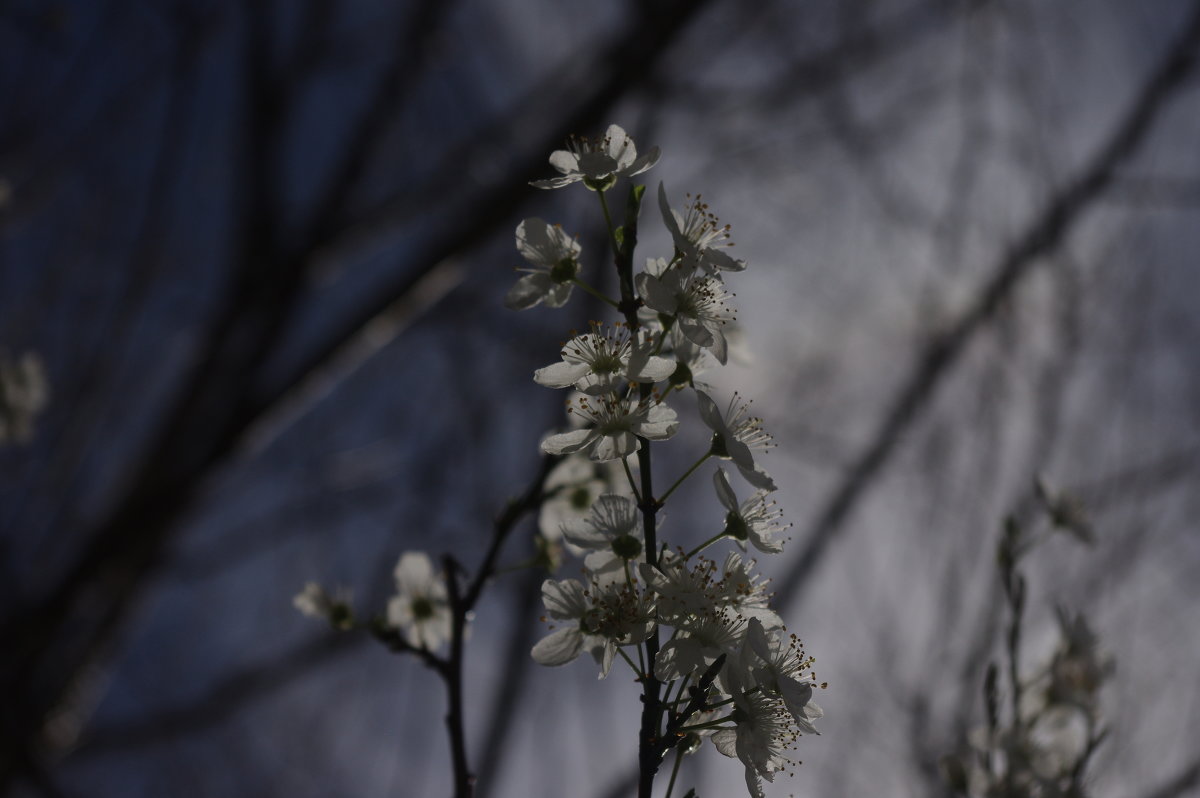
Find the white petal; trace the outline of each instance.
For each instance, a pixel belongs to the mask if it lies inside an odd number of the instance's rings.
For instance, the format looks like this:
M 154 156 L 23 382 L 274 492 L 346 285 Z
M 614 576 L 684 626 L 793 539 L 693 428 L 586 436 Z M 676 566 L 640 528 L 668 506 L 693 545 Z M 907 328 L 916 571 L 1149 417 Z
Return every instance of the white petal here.
M 744 271 L 747 266 L 745 261 L 735 259 L 720 249 L 711 248 L 704 251 L 702 257 L 702 263 L 705 270 L 711 273 L 717 270 L 736 272 Z
M 718 468 L 714 475 L 713 479 L 715 489 L 719 500 L 727 511 L 736 512 L 738 509 L 738 502 L 727 477 L 723 469 Z
M 683 317 L 679 317 L 677 322 L 680 332 L 689 340 L 701 347 L 710 348 L 715 346 L 715 337 L 712 331 L 704 324 L 694 319 Z M 714 350 L 714 355 L 723 366 L 725 362 Z
M 583 643 L 583 636 L 577 627 L 567 627 L 555 631 L 540 641 L 533 647 L 531 654 L 534 660 L 545 666 L 559 666 L 572 661 L 578 657 Z
M 737 734 L 735 729 L 721 729 L 714 733 L 711 738 L 718 751 L 724 755 L 732 758 L 737 756 L 736 743 Z
M 773 480 L 761 466 L 755 465 L 753 469 L 748 469 L 738 464 L 739 470 L 747 482 L 757 489 L 769 492 L 777 491 L 777 487 Z
M 505 299 L 505 306 L 512 310 L 523 310 L 533 307 L 546 298 L 548 293 L 556 287 L 552 279 L 545 273 L 539 272 L 523 276 L 507 293 Z
M 564 175 L 570 175 L 579 171 L 579 162 L 577 156 L 572 152 L 565 150 L 556 150 L 549 156 L 549 161 L 551 165 Z
M 671 234 L 673 239 L 678 239 L 681 235 L 679 224 L 668 201 L 664 183 L 660 181 L 658 193 L 658 202 L 661 215 L 665 226 Z
M 563 306 L 568 300 L 571 294 L 574 285 L 570 283 L 562 283 L 560 284 L 554 284 L 547 294 L 544 300 L 544 304 L 548 307 L 555 308 Z
M 584 593 L 584 587 L 582 583 L 574 579 L 558 581 L 548 579 L 543 582 L 542 589 L 543 603 L 551 617 L 561 620 L 578 619 L 588 610 L 588 603 Z
M 716 404 L 704 391 L 696 390 L 699 412 L 704 423 L 714 431 L 720 434 L 725 438 L 732 438 L 730 432 Z
M 398 586 L 402 591 L 426 593 L 435 583 L 432 562 L 426 554 L 419 552 L 406 552 L 400 559 L 395 567 L 394 574 Z
M 678 420 L 675 411 L 668 406 L 660 403 L 650 407 L 645 421 L 637 425 L 637 433 L 643 437 L 652 440 L 664 440 L 673 436 L 678 427 Z
M 643 173 L 656 165 L 660 158 L 660 148 L 656 146 L 636 160 L 629 166 L 625 172 L 626 175 L 631 177 Z
M 593 441 L 597 434 L 593 429 L 582 429 L 550 436 L 543 441 L 541 445 L 542 451 L 548 454 L 567 454 L 580 451 Z
M 650 355 L 648 348 L 632 352 L 626 374 L 627 379 L 632 382 L 658 382 L 666 379 L 674 373 L 677 365 L 674 360 L 660 356 Z
M 590 367 L 584 363 L 569 363 L 561 361 L 549 366 L 536 370 L 534 376 L 535 382 L 546 387 L 557 388 L 564 388 L 572 385 L 590 371 Z
M 656 311 L 667 314 L 675 314 L 678 309 L 678 300 L 672 286 L 667 283 L 670 279 L 669 273 L 660 278 L 644 273 L 637 276 L 638 288 L 646 305 Z
M 569 177 L 560 177 L 533 181 L 529 181 L 531 186 L 544 189 L 557 189 L 571 184 L 581 179 L 581 176 L 573 176 Z
M 752 651 L 766 662 L 770 662 L 772 658 L 772 654 L 769 640 L 766 635 L 764 626 L 758 619 L 751 619 L 748 626 L 746 639 Z
M 765 794 L 760 780 L 757 773 L 753 767 L 747 766 L 745 770 L 745 777 L 748 790 L 751 798 L 765 798 Z
M 719 325 L 713 324 L 709 329 L 713 339 L 712 343 L 708 345 L 709 350 L 721 365 L 725 365 L 728 358 L 728 346 L 724 333 L 720 330 Z
M 641 446 L 633 432 L 621 431 L 612 434 L 600 436 L 590 454 L 591 459 L 598 462 L 603 462 L 618 459 L 638 450 Z
M 601 531 L 596 529 L 592 524 L 587 523 L 581 519 L 573 523 L 564 523 L 561 529 L 566 540 L 585 549 L 595 550 L 609 547 L 610 538 Z

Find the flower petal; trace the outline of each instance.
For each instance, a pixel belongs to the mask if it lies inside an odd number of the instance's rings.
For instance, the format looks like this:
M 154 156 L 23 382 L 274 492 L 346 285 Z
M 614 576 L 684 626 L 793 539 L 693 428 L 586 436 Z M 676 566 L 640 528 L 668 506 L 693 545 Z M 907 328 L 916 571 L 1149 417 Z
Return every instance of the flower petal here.
M 550 164 L 561 173 L 568 176 L 579 173 L 579 158 L 573 153 L 566 150 L 556 150 L 550 155 L 549 160 Z M 567 182 L 574 182 L 580 178 L 576 177 Z M 554 178 L 561 181 L 564 178 Z
M 593 441 L 597 435 L 596 431 L 592 429 L 581 429 L 549 436 L 541 444 L 542 451 L 548 454 L 567 454 L 580 451 Z
M 608 435 L 601 435 L 590 453 L 591 460 L 602 462 L 618 459 L 638 450 L 640 446 L 635 435 L 628 431 L 619 431 Z
M 718 498 L 727 511 L 734 512 L 738 512 L 738 502 L 727 477 L 723 469 L 718 468 L 713 477 L 714 485 Z
M 562 361 L 546 367 L 537 369 L 534 374 L 534 381 L 540 385 L 553 388 L 565 388 L 570 386 L 590 372 L 590 366 L 585 363 L 570 363 Z
M 583 636 L 577 627 L 572 626 L 556 630 L 536 644 L 531 651 L 532 658 L 543 666 L 559 666 L 570 662 L 578 657 L 582 647 Z
M 660 403 L 651 406 L 644 421 L 637 425 L 636 430 L 639 435 L 651 440 L 664 440 L 674 435 L 679 425 L 676 412 L 668 406 Z
M 547 298 L 548 293 L 556 286 L 547 273 L 539 272 L 523 276 L 507 293 L 504 302 L 506 307 L 511 310 L 522 310 L 530 308 Z

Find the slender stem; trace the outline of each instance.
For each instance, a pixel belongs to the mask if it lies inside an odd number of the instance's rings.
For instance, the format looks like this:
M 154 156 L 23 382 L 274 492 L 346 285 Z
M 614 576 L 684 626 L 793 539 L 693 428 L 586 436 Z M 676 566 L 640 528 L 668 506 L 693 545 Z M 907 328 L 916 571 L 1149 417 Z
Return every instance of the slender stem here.
M 573 278 L 571 282 L 592 296 L 614 308 L 618 308 L 618 303 L 584 281 L 578 278 Z
M 712 456 L 711 449 L 699 459 L 682 475 L 675 482 L 659 499 L 659 503 L 664 503 L 671 494 L 692 474 L 705 462 Z
M 726 533 L 722 531 L 702 543 L 694 549 L 688 552 L 684 556 L 684 561 L 690 560 L 691 557 L 694 556 L 716 542 L 726 537 Z
M 682 759 L 682 753 L 678 745 L 675 748 L 675 759 L 670 778 L 665 798 L 670 798 L 676 781 Z
M 617 651 L 633 670 L 638 677 L 639 680 L 645 678 L 644 669 L 635 664 L 629 656 L 622 648 L 618 647 Z
M 638 504 L 640 505 L 642 500 L 636 481 L 628 464 L 627 458 L 623 457 L 621 461 L 631 489 Z
M 460 593 L 459 576 L 460 568 L 452 556 L 447 555 L 444 560 L 446 581 L 452 615 L 451 652 L 446 668 L 442 673 L 446 686 L 449 704 L 446 720 L 450 741 L 455 788 L 455 798 L 473 798 L 475 778 L 469 769 L 466 750 L 463 706 L 462 673 L 465 628 L 467 611 Z
M 618 243 L 615 236 L 615 229 L 611 217 L 604 191 L 596 191 L 599 198 L 606 224 L 606 228 L 614 254 L 620 257 L 621 248 Z

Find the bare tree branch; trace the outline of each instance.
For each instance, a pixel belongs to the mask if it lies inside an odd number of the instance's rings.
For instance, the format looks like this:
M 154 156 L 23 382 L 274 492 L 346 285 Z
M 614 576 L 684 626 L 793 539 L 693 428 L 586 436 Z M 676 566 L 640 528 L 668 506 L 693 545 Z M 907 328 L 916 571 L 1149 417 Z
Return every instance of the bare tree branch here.
M 922 415 L 934 392 L 965 351 L 969 342 L 994 316 L 1018 285 L 1046 253 L 1053 252 L 1089 206 L 1109 187 L 1118 169 L 1136 153 L 1171 98 L 1186 83 L 1196 65 L 1196 50 L 1200 42 L 1200 4 L 1196 4 L 1184 29 L 1139 90 L 1133 102 L 1102 146 L 1045 208 L 998 263 L 973 304 L 947 332 L 929 343 L 918 359 L 909 376 L 892 401 L 872 441 L 840 481 L 803 537 L 803 547 L 787 575 L 782 579 L 777 596 L 783 606 L 796 599 L 835 538 L 843 521 L 874 481 L 911 427 Z

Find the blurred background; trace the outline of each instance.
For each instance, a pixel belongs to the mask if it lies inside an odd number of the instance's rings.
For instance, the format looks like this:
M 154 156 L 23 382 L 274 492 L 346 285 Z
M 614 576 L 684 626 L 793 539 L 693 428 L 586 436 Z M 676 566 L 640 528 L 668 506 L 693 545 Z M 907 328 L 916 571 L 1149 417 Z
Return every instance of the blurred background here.
M 591 279 L 611 281 L 595 197 L 578 186 L 541 193 L 526 183 L 555 174 L 545 159 L 570 133 L 597 134 L 614 121 L 663 160 L 641 180 L 706 197 L 751 267 L 731 277 L 745 357 L 708 379 L 749 396 L 779 445 L 767 458 L 794 539 L 767 563 L 782 615 L 817 658 L 823 736 L 801 739 L 796 774 L 768 787 L 769 796 L 946 795 L 937 762 L 981 723 L 983 669 L 999 656 L 1004 617 L 994 553 L 1003 517 L 1029 512 L 1036 475 L 1078 496 L 1093 520 L 1094 546 L 1054 537 L 1031 562 L 1026 652 L 1032 669 L 1054 649 L 1056 604 L 1084 611 L 1117 668 L 1101 699 L 1111 732 L 1090 770 L 1094 795 L 1157 798 L 1200 794 L 1200 579 L 1200 146 L 1200 3 L 1178 0 L 787 0 L 581 3 L 543 0 L 7 1 L 0 3 L 0 346 L 10 358 L 36 352 L 50 389 L 29 441 L 0 445 L 0 657 L 4 708 L 0 794 L 19 796 L 446 796 L 451 790 L 440 681 L 420 663 L 298 615 L 290 601 L 308 579 L 351 588 L 360 613 L 382 611 L 402 551 L 453 552 L 470 568 L 483 553 L 495 513 L 537 475 L 539 436 L 562 423 L 562 395 L 532 383 L 532 370 L 557 360 L 559 341 L 603 312 L 578 292 L 567 308 L 508 312 L 501 303 L 519 264 L 512 233 L 521 218 L 540 215 L 579 235 Z M 468 750 L 483 796 L 631 796 L 638 690 L 623 672 L 598 684 L 590 661 L 541 670 L 527 656 L 541 634 L 538 573 L 520 569 L 497 578 L 479 606 L 467 652 Z M 708 538 L 719 510 L 705 475 L 667 512 L 666 533 L 679 541 Z M 741 767 L 706 747 L 680 778 L 704 797 L 745 794 Z M 666 474 L 704 447 L 693 405 L 680 397 L 681 435 L 659 448 Z M 502 565 L 527 559 L 537 523 L 526 517 L 503 551 Z M 642 255 L 666 254 L 655 206 L 646 207 Z

